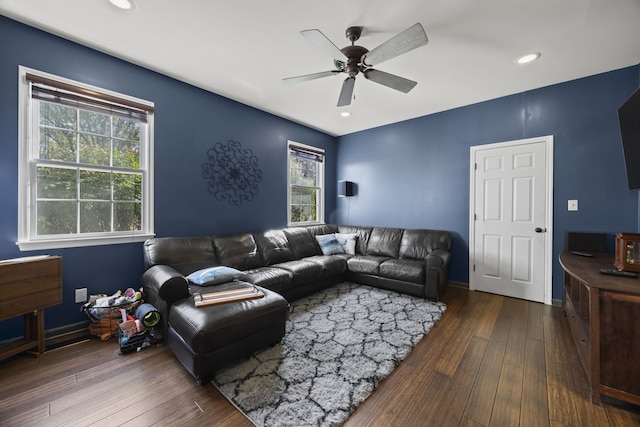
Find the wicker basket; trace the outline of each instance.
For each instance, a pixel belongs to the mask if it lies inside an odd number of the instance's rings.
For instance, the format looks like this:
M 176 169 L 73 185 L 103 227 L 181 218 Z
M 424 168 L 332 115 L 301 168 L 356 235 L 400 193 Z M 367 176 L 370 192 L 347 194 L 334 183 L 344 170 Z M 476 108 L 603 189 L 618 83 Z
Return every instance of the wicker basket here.
M 120 310 L 125 308 L 128 314 L 133 314 L 141 301 L 135 301 L 122 304 L 104 307 L 95 307 L 93 302 L 88 303 L 83 306 L 83 310 L 89 319 L 89 331 L 91 335 L 98 337 L 102 340 L 107 340 L 116 334 L 118 329 L 118 324 L 122 317 Z

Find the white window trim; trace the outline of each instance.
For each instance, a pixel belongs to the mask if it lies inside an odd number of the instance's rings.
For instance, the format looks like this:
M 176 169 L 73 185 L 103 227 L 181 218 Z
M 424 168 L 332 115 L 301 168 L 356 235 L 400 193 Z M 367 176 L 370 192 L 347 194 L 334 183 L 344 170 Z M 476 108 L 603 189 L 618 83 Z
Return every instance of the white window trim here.
M 326 196 L 325 195 L 325 168 L 326 158 L 324 149 L 300 143 L 288 139 L 287 144 L 287 202 L 287 222 L 288 226 L 295 226 L 318 225 L 325 224 L 324 216 Z M 292 146 L 299 147 L 303 149 L 307 149 L 314 152 L 322 153 L 323 159 L 321 170 L 320 205 L 318 215 L 318 221 L 298 222 L 291 222 L 291 191 L 290 168 L 290 147 Z
M 142 219 L 143 229 L 135 232 L 123 232 L 97 236 L 89 234 L 85 236 L 72 235 L 59 238 L 36 238 L 30 234 L 31 207 L 31 183 L 34 178 L 30 176 L 29 162 L 31 158 L 31 125 L 29 121 L 31 100 L 30 85 L 26 78 L 27 73 L 47 78 L 97 92 L 114 96 L 152 107 L 155 105 L 151 102 L 32 69 L 19 65 L 18 82 L 18 235 L 17 244 L 21 251 L 117 244 L 139 242 L 143 241 L 154 236 L 154 173 L 153 169 L 154 113 L 149 113 L 147 118 L 148 130 L 147 150 L 141 150 L 141 168 L 147 176 L 143 181 Z

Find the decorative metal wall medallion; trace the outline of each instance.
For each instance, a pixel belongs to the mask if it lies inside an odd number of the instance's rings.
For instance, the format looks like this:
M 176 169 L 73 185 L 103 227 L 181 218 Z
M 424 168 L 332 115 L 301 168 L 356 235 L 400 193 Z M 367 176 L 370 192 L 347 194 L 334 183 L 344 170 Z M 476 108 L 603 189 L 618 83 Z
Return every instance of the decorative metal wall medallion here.
M 240 142 L 229 140 L 226 145 L 219 143 L 207 151 L 208 162 L 202 164 L 203 176 L 208 182 L 208 190 L 218 200 L 226 200 L 231 205 L 239 206 L 244 201 L 251 201 L 258 192 L 258 183 L 262 181 L 262 171 L 258 167 L 258 160 L 249 149 L 242 149 Z

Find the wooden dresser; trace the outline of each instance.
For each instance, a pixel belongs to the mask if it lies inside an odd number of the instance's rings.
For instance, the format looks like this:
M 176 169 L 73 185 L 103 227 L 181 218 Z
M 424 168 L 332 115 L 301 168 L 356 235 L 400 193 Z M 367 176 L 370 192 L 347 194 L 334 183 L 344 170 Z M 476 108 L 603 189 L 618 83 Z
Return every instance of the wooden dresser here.
M 594 254 L 594 257 L 585 257 L 564 252 L 560 256 L 560 263 L 564 270 L 563 308 L 569 323 L 577 350 L 591 387 L 591 402 L 600 403 L 600 396 L 605 395 L 640 406 L 640 278 L 628 278 L 603 275 L 598 271 L 602 268 L 613 269 L 614 256 L 610 254 Z
M 25 351 L 36 349 L 37 354 L 44 352 L 44 308 L 62 303 L 61 256 L 37 256 L 0 261 L 0 321 L 22 315 L 24 319 L 24 338 L 0 347 L 0 360 Z

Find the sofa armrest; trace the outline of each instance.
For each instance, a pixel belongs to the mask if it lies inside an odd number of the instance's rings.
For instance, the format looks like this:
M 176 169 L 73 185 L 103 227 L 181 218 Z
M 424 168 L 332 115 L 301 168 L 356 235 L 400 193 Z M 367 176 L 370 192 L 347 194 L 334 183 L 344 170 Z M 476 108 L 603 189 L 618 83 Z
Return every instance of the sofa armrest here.
M 447 266 L 449 262 L 451 255 L 449 251 L 442 249 L 437 249 L 428 254 L 426 261 L 426 265 L 428 269 L 432 269 L 439 270 Z
M 190 296 L 189 288 L 187 279 L 180 273 L 171 267 L 166 265 L 155 265 L 145 271 L 142 277 L 142 283 L 145 294 L 157 295 L 168 305 Z
M 442 249 L 433 250 L 427 257 L 426 262 L 425 298 L 438 301 L 448 282 L 448 268 L 451 256 L 449 251 Z

